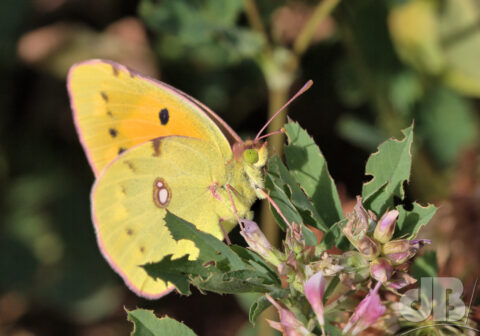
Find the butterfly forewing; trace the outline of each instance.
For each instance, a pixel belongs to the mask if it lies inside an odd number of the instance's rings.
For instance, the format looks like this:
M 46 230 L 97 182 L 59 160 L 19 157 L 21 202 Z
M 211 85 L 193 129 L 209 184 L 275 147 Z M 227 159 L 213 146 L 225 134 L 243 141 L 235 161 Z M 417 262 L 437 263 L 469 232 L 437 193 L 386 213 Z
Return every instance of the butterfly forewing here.
M 83 145 L 95 174 L 98 175 L 109 162 L 129 148 L 161 136 L 174 135 L 182 135 L 202 139 L 218 147 L 220 153 L 228 160 L 231 156 L 231 149 L 227 140 L 215 123 L 207 116 L 202 107 L 187 95 L 172 89 L 167 85 L 136 73 L 117 63 L 100 60 L 91 60 L 76 65 L 71 68 L 68 78 L 68 86 L 75 122 Z

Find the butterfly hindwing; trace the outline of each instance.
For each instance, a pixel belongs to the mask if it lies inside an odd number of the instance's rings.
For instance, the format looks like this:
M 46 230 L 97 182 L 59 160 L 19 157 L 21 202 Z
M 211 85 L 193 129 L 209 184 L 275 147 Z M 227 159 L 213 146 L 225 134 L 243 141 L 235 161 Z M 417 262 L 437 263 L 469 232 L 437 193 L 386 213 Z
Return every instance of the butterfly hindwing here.
M 224 191 L 220 191 L 222 202 L 213 196 L 210 186 L 217 184 L 224 184 L 227 178 L 224 161 L 217 148 L 208 142 L 200 139 L 175 136 L 170 136 L 145 143 L 130 149 L 109 165 L 99 178 L 92 192 L 93 212 L 97 238 L 103 254 L 112 266 L 124 279 L 131 289 L 140 295 L 152 298 L 161 296 L 170 289 L 165 283 L 151 279 L 139 265 L 161 260 L 164 255 L 173 254 L 177 258 L 189 253 L 191 258 L 195 258 L 199 253 L 191 241 L 174 242 L 163 219 L 167 209 L 181 218 L 195 223 L 198 229 L 208 232 L 221 240 L 223 236 L 218 223 L 221 217 L 232 217 L 231 204 Z
M 165 84 L 137 73 L 119 64 L 110 61 L 98 60 L 90 60 L 76 65 L 71 68 L 68 78 L 68 87 L 77 130 L 92 167 L 97 176 L 109 162 L 126 150 L 132 147 L 158 137 L 172 135 L 182 135 L 202 139 L 218 147 L 223 156 L 231 156 L 231 149 L 227 140 L 215 123 L 208 116 L 214 114 L 196 100 Z

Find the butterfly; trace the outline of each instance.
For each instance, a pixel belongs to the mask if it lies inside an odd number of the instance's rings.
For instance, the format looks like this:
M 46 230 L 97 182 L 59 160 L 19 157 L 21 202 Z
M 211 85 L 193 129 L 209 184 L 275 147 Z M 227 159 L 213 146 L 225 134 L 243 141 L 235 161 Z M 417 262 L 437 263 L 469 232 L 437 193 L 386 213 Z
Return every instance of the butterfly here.
M 157 261 L 170 254 L 175 258 L 188 254 L 190 259 L 196 259 L 199 251 L 192 242 L 187 240 L 175 241 L 170 234 L 164 220 L 167 210 L 192 223 L 199 229 L 221 239 L 225 238 L 221 228 L 228 232 L 236 225 L 236 218 L 251 218 L 250 207 L 257 198 L 264 198 L 259 191 L 263 188 L 263 169 L 268 156 L 267 144 L 259 139 L 244 141 L 216 114 L 197 100 L 168 85 L 137 73 L 122 65 L 106 60 L 89 60 L 71 66 L 68 76 L 67 85 L 76 128 L 81 142 L 96 178 L 91 194 L 92 216 L 99 248 L 110 265 L 123 279 L 129 288 L 137 294 L 150 299 L 161 297 L 173 289 L 172 284 L 150 278 L 141 265 Z

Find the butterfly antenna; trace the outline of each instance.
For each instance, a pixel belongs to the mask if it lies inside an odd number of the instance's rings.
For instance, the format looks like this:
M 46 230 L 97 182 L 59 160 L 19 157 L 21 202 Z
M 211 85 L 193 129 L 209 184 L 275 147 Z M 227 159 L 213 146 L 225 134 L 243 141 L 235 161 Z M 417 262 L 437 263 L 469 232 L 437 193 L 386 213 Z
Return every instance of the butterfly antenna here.
M 257 141 L 268 137 L 276 134 L 284 133 L 286 132 L 285 128 L 281 128 L 280 130 L 277 130 L 267 134 L 263 135 L 256 139 Z
M 259 140 L 259 138 L 262 133 L 266 128 L 272 121 L 281 112 L 293 101 L 299 96 L 309 89 L 313 84 L 313 80 L 309 80 L 296 94 L 279 109 L 268 121 L 262 128 L 258 133 L 256 137 L 255 136 L 255 141 Z
M 256 189 L 265 196 L 281 217 L 289 228 L 292 229 L 291 225 L 277 205 L 269 195 L 262 189 Z

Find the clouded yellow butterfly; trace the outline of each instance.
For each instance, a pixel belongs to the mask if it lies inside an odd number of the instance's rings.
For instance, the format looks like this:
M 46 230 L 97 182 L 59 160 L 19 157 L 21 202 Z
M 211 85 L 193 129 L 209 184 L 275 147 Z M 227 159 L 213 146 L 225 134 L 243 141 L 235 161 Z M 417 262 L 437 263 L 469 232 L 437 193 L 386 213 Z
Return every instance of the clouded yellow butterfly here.
M 248 217 L 250 206 L 260 194 L 256 190 L 263 187 L 262 170 L 267 158 L 266 145 L 257 140 L 244 142 L 221 118 L 195 99 L 168 85 L 137 73 L 117 63 L 103 60 L 91 60 L 73 65 L 68 76 L 68 88 L 77 131 L 84 149 L 97 179 L 93 187 L 91 196 L 93 220 L 100 249 L 109 263 L 131 289 L 139 295 L 150 298 L 160 297 L 172 289 L 171 285 L 149 277 L 140 265 L 161 260 L 165 255 L 172 254 L 177 258 L 189 253 L 190 258 L 197 258 L 198 251 L 191 241 L 173 241 L 164 221 L 166 210 L 192 223 L 200 230 L 210 233 L 219 239 L 223 238 L 220 221 L 227 232 L 233 228 L 235 221 L 232 199 L 239 217 Z M 232 147 L 226 136 L 233 140 Z

